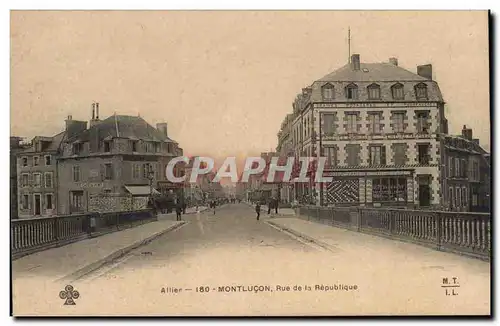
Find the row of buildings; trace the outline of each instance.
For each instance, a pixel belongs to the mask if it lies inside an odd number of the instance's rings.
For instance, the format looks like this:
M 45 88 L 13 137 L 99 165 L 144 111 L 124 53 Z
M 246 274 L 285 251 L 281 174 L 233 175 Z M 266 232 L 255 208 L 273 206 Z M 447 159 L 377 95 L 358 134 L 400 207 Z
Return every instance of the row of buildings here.
M 99 103 L 92 103 L 92 117 L 90 121 L 80 121 L 67 117 L 63 131 L 51 137 L 35 136 L 30 143 L 23 143 L 19 137 L 11 137 L 11 218 L 26 218 L 36 216 L 66 215 L 89 212 L 120 211 L 144 208 L 150 195 L 169 194 L 183 197 L 183 186 L 166 181 L 165 168 L 171 158 L 184 154 L 179 144 L 168 136 L 167 123 L 158 123 L 155 128 L 139 116 L 113 115 L 103 120 L 99 120 Z M 182 165 L 173 171 L 176 176 L 182 175 Z
M 358 54 L 353 54 L 348 64 L 305 87 L 292 103 L 293 111 L 284 117 L 278 136 L 278 145 L 273 155 L 285 158 L 292 156 L 326 157 L 327 161 L 324 175 L 334 177 L 331 183 L 290 184 L 277 182 L 265 185 L 259 184 L 250 185 L 252 192 L 258 192 L 259 188 L 272 188 L 282 202 L 299 202 L 327 206 L 403 206 L 413 208 L 429 207 L 462 211 L 488 211 L 490 207 L 490 185 L 491 173 L 490 156 L 473 136 L 472 130 L 464 126 L 461 135 L 448 134 L 448 122 L 445 116 L 445 103 L 437 82 L 433 79 L 432 64 L 418 66 L 415 73 L 400 67 L 396 58 L 391 58 L 385 63 L 362 63 Z

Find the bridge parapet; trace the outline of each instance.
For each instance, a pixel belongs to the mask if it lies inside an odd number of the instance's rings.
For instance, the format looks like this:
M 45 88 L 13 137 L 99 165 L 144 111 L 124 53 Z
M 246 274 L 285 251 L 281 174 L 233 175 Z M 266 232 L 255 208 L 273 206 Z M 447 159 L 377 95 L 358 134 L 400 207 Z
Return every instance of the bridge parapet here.
M 490 261 L 491 257 L 491 213 L 451 212 L 441 211 L 394 209 L 380 208 L 342 207 L 325 207 L 305 206 L 298 208 L 299 216 L 329 225 L 341 227 L 355 231 L 372 234 L 398 240 L 410 242 L 440 250 L 461 254 Z
M 70 243 L 116 231 L 157 220 L 153 210 L 143 210 L 105 213 L 91 213 L 28 219 L 11 220 L 11 253 L 12 259 L 16 259 L 26 255 L 51 248 L 65 245 Z

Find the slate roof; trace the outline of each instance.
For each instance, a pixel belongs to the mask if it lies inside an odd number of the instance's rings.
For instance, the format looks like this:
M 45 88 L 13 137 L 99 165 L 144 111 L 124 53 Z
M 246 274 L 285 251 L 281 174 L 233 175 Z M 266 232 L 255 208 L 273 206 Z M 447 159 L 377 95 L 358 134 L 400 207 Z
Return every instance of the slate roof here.
M 59 150 L 61 142 L 63 141 L 66 135 L 66 131 L 63 131 L 51 137 L 46 137 L 51 139 L 51 141 L 49 145 L 44 151 L 45 152 L 55 152 Z M 35 153 L 34 147 L 33 144 L 32 145 L 24 149 L 19 151 L 19 153 Z M 34 141 L 37 137 L 41 137 L 39 136 L 33 138 Z
M 427 86 L 427 92 L 428 98 L 424 101 L 443 102 L 442 94 L 436 81 L 431 80 L 398 66 L 388 63 L 360 63 L 360 70 L 354 70 L 351 64 L 347 64 L 316 81 L 308 88 L 311 90 L 310 97 L 306 96 L 305 102 L 344 102 L 348 101 L 361 102 L 365 101 L 374 102 L 390 102 L 395 101 L 392 95 L 392 86 L 399 84 L 403 85 L 404 89 L 404 99 L 396 101 L 421 101 L 416 99 L 415 88 L 416 86 L 423 83 Z M 372 84 L 380 85 L 380 99 L 376 100 L 369 100 L 367 87 Z M 358 88 L 358 100 L 348 100 L 346 94 L 346 87 L 354 83 Z M 323 99 L 322 91 L 322 87 L 328 84 L 334 85 L 334 99 Z
M 135 116 L 115 115 L 109 117 L 88 129 L 80 133 L 71 139 L 67 140 L 70 142 L 79 141 L 85 142 L 90 140 L 90 135 L 96 130 L 100 141 L 107 138 L 116 138 L 116 137 L 140 140 L 177 143 L 169 138 L 145 121 L 143 118 Z

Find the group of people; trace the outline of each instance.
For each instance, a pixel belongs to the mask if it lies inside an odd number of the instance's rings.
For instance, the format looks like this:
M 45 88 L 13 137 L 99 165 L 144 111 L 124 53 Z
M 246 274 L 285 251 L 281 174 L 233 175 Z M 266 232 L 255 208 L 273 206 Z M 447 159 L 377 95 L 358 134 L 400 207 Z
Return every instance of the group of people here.
M 271 210 L 275 209 L 275 214 L 278 214 L 279 203 L 278 199 L 274 198 L 269 198 L 269 199 L 267 202 L 268 209 L 267 213 L 268 215 L 271 214 Z M 255 209 L 257 214 L 257 220 L 261 219 L 260 218 L 261 206 L 260 202 L 257 202 L 256 205 Z

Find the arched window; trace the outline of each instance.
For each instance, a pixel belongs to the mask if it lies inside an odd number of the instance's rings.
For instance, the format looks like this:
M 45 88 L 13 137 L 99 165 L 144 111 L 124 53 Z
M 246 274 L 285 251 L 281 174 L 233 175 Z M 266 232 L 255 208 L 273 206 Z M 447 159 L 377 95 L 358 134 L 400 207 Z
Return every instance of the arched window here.
M 332 84 L 328 83 L 323 86 L 322 87 L 322 96 L 324 100 L 330 100 L 334 99 L 334 87 Z
M 346 88 L 346 95 L 347 99 L 355 100 L 358 99 L 358 86 L 355 84 L 349 84 Z
M 419 84 L 415 86 L 415 92 L 417 101 L 418 100 L 425 100 L 428 98 L 427 85 L 423 83 L 419 83 Z
M 400 83 L 397 83 L 391 87 L 392 98 L 395 100 L 403 100 L 404 98 L 404 85 Z
M 377 84 L 372 84 L 367 87 L 368 93 L 368 98 L 372 100 L 376 100 L 380 99 L 381 95 L 380 90 L 380 86 Z

